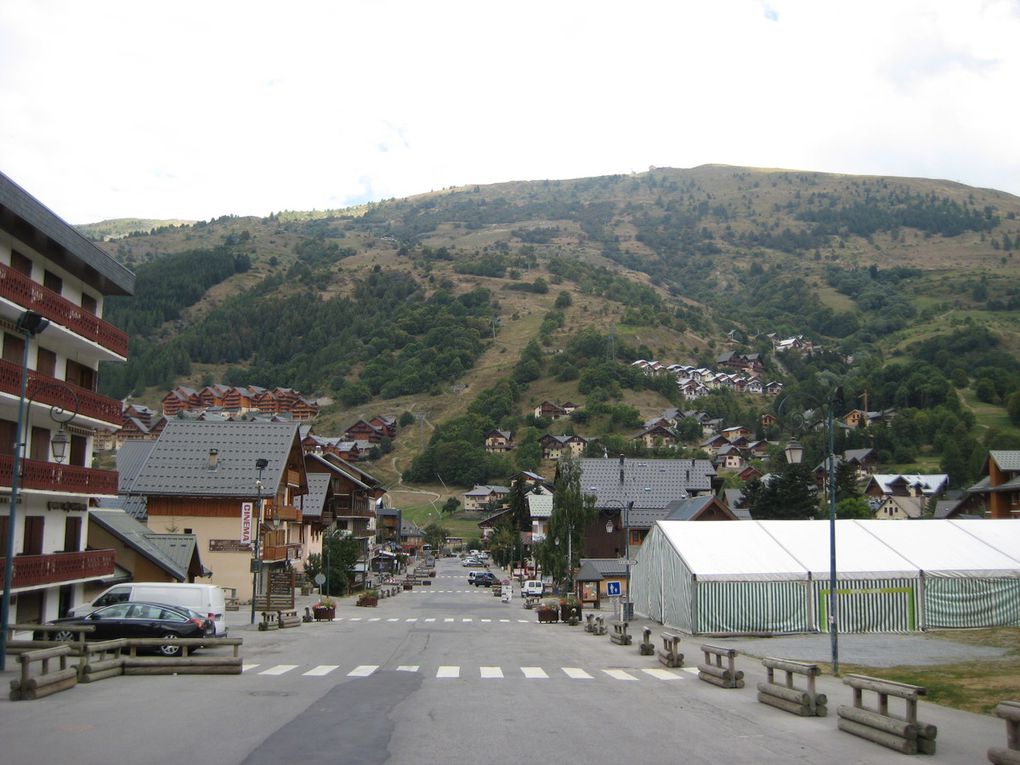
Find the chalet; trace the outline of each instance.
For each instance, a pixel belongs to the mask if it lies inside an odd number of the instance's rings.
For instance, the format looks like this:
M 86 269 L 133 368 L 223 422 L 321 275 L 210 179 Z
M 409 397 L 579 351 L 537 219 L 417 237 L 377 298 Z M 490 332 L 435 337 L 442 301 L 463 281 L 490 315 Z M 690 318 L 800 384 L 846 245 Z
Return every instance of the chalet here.
M 717 454 L 719 450 L 725 446 L 730 446 L 730 441 L 720 434 L 711 436 L 707 439 L 701 442 L 698 447 L 713 456 Z
M 777 396 L 783 392 L 784 386 L 781 382 L 775 381 L 770 381 L 764 385 L 763 391 L 766 395 Z
M 343 533 L 356 539 L 359 544 L 359 561 L 367 565 L 372 548 L 372 542 L 376 535 L 376 503 L 383 495 L 384 491 L 380 482 L 368 473 L 332 454 L 305 453 L 304 459 L 310 482 L 314 479 L 321 482 L 317 475 L 328 475 L 328 488 L 323 494 L 322 526 L 329 520 Z
M 580 409 L 581 407 L 579 404 L 569 401 L 562 403 L 562 408 L 568 415 Z
M 170 417 L 176 416 L 180 411 L 195 408 L 200 406 L 200 401 L 197 391 L 185 386 L 178 386 L 165 394 L 161 402 L 163 416 Z
M 713 463 L 718 469 L 731 470 L 735 471 L 740 470 L 746 465 L 742 450 L 735 445 L 727 443 L 719 449 L 716 453 Z
M 709 391 L 708 387 L 698 380 L 692 379 L 678 381 L 678 387 L 681 394 L 688 400 L 693 400 L 708 395 Z
M 584 451 L 588 444 L 587 439 L 577 435 L 561 435 L 545 434 L 540 438 L 539 443 L 542 449 L 543 459 L 557 460 L 565 454 L 569 454 L 573 457 L 579 457 Z
M 760 423 L 763 428 L 769 428 L 773 426 L 778 421 L 775 415 L 771 413 L 763 413 L 760 418 Z
M 725 437 L 731 444 L 741 438 L 746 439 L 753 435 L 752 431 L 748 428 L 744 426 L 732 426 L 722 430 L 721 435 Z
M 990 450 L 982 465 L 982 479 L 968 489 L 968 494 L 978 500 L 982 500 L 991 518 L 1020 518 L 1020 451 Z
M 541 418 L 549 420 L 556 420 L 568 415 L 567 411 L 561 406 L 550 401 L 543 401 L 534 411 L 535 418 Z
M 877 498 L 892 496 L 902 497 L 919 496 L 931 497 L 942 494 L 948 487 L 948 476 L 944 474 L 872 474 L 869 479 L 864 489 L 864 495 Z
M 738 473 L 738 478 L 739 478 L 746 483 L 757 478 L 760 479 L 763 474 L 760 470 L 753 466 L 749 465 Z
M 512 435 L 510 431 L 498 430 L 492 430 L 485 434 L 485 448 L 488 453 L 500 453 L 509 451 L 513 449 Z
M 535 544 L 544 541 L 549 531 L 549 521 L 552 513 L 553 503 L 553 493 L 543 487 L 540 492 L 529 492 L 527 496 L 530 516 L 532 524 L 530 543 Z
M 645 448 L 650 449 L 661 447 L 677 447 L 681 442 L 680 437 L 670 428 L 661 424 L 656 424 L 633 437 L 633 440 L 641 442 Z
M 509 494 L 511 489 L 503 486 L 491 485 L 477 485 L 464 494 L 464 511 L 478 511 L 501 505 Z
M 397 422 L 395 418 L 389 416 L 377 415 L 368 420 L 368 423 L 383 431 L 384 435 L 392 439 L 396 437 L 397 433 Z
M 887 496 L 882 501 L 875 513 L 875 520 L 894 520 L 917 519 L 922 515 L 924 501 L 922 497 L 912 496 Z
M 242 413 L 246 413 L 254 408 L 254 393 L 248 388 L 236 386 L 229 388 L 224 395 L 222 404 L 225 409 L 233 412 Z
M 666 508 L 668 512 L 663 520 L 704 521 L 728 521 L 737 520 L 737 518 L 728 506 L 714 495 L 704 495 L 685 499 L 675 500 L 667 504 Z
M 384 430 L 372 424 L 366 420 L 361 419 L 345 430 L 343 435 L 345 440 L 358 441 L 367 441 L 373 444 L 378 444 L 386 434 Z
M 209 422 L 174 420 L 167 425 L 138 470 L 128 492 L 146 499 L 148 526 L 155 531 L 172 531 L 180 527 L 195 535 L 205 564 L 215 572 L 217 584 L 236 589 L 241 600 L 252 598 L 251 560 L 257 539 L 260 565 L 257 594 L 265 594 L 272 573 L 286 574 L 302 553 L 308 529 L 303 525 L 298 499 L 308 493 L 308 483 L 296 424 L 260 422 Z
M 756 440 L 758 441 L 749 442 L 746 446 L 746 448 L 749 458 L 756 459 L 763 459 L 767 458 L 769 448 L 774 444 L 770 444 L 767 440 Z

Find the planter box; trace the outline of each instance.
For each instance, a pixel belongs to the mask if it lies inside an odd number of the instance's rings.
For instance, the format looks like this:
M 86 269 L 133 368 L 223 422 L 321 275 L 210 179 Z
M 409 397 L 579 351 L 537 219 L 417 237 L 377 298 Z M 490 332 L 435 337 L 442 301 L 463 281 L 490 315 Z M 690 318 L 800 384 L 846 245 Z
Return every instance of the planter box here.
M 559 612 L 555 609 L 546 609 L 541 608 L 537 609 L 538 621 L 541 623 L 556 623 L 559 619 Z
M 315 621 L 332 621 L 335 617 L 335 606 L 333 607 L 313 607 L 312 610 Z
M 413 584 L 410 582 L 405 582 L 402 584 L 403 590 L 412 590 Z
M 559 610 L 559 616 L 560 620 L 566 622 L 570 617 L 572 609 L 576 609 L 578 619 L 582 619 L 582 608 L 580 604 L 569 606 L 561 603 Z
M 376 607 L 378 603 L 378 597 L 370 597 L 360 596 L 356 604 L 357 606 L 368 607 Z

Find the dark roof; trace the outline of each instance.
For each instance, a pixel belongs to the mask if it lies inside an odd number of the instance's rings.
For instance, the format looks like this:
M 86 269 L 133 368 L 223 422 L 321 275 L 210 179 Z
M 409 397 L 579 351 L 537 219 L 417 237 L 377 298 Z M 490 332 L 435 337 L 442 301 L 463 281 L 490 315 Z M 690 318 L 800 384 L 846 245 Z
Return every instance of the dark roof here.
M 575 577 L 575 581 L 598 581 L 607 577 L 626 577 L 627 569 L 623 559 L 615 558 L 581 558 L 579 572 Z
M 635 509 L 664 508 L 669 501 L 698 493 L 710 492 L 712 488 L 711 480 L 717 473 L 708 459 L 646 459 L 624 458 L 621 466 L 620 460 L 603 458 L 581 458 L 579 462 L 581 470 L 581 492 L 596 496 L 595 506 L 599 508 L 613 507 L 615 503 L 634 502 Z M 619 479 L 622 470 L 623 482 Z
M 135 275 L 99 248 L 7 176 L 0 172 L 0 227 L 38 250 L 49 259 L 105 295 L 130 295 L 134 293 Z M 34 232 L 40 232 L 43 236 L 37 236 Z
M 307 474 L 308 482 L 308 493 L 301 499 L 302 507 L 302 514 L 304 518 L 321 518 L 322 512 L 330 485 L 331 475 L 327 473 L 317 473 L 311 472 Z
M 292 449 L 297 447 L 297 424 L 259 421 L 233 422 L 203 422 L 174 420 L 170 422 L 155 443 L 131 487 L 131 493 L 148 495 L 255 496 L 258 473 L 255 466 L 256 459 L 265 458 L 269 463 L 261 476 L 269 496 L 281 482 Z M 209 452 L 217 448 L 217 467 L 209 469 Z
M 192 534 L 163 534 L 154 532 L 146 526 L 122 510 L 92 510 L 89 514 L 90 521 L 95 523 L 119 539 L 126 545 L 145 557 L 179 581 L 186 581 L 191 561 L 196 551 L 196 537 Z

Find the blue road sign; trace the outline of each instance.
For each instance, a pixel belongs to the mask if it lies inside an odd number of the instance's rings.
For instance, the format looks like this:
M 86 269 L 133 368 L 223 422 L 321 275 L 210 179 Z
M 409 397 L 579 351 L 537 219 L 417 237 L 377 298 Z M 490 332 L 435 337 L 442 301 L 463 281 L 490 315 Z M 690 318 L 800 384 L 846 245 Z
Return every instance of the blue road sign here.
M 606 584 L 606 591 L 608 596 L 621 596 L 621 581 L 608 581 Z

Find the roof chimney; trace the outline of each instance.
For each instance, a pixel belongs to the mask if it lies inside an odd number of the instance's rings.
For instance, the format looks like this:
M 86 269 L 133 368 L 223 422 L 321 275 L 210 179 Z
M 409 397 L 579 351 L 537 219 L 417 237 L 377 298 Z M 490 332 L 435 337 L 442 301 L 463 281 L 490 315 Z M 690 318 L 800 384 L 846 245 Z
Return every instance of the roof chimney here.
M 620 484 L 624 484 L 624 464 L 625 458 L 623 454 L 619 454 L 619 480 Z
M 214 448 L 210 448 L 208 455 L 208 470 L 215 470 L 218 465 L 218 450 Z

